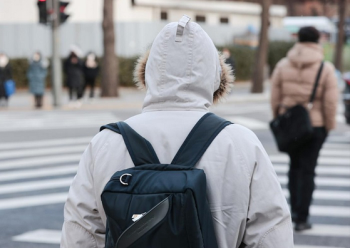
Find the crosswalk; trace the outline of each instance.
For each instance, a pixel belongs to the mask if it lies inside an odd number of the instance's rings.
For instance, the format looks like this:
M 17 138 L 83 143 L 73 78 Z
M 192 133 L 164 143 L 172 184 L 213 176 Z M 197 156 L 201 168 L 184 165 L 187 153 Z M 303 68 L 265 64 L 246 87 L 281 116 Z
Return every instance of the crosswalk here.
M 51 112 L 46 111 L 33 113 L 34 112 L 15 112 L 1 113 L 0 124 L 0 132 L 19 131 L 48 130 L 56 129 L 79 128 L 94 128 L 98 127 L 102 124 L 118 121 L 114 115 L 110 112 L 105 111 L 97 112 L 79 112 L 78 114 L 73 111 L 49 111 Z
M 66 138 L 25 142 L 0 143 L 0 211 L 62 203 L 66 200 L 68 189 L 76 172 L 80 157 L 91 138 L 92 137 L 81 137 L 77 138 Z M 326 237 L 347 239 L 350 245 L 350 140 L 348 135 L 334 137 L 322 149 L 318 165 L 316 182 L 317 188 L 314 193 L 314 203 L 310 209 L 312 220 L 317 220 L 312 229 L 295 235 L 296 248 L 332 248 L 331 243 L 326 246 L 308 243 L 302 244 L 306 237 Z M 13 241 L 20 242 L 29 242 L 59 244 L 60 230 L 40 229 L 21 234 L 13 237 Z M 286 197 L 288 197 L 287 183 L 288 157 L 283 154 L 271 154 L 270 156 Z M 110 121 L 111 116 L 104 115 L 98 122 L 106 123 Z M 37 126 L 48 124 L 47 120 L 27 128 L 33 129 Z M 334 247 L 350 248 L 350 246 L 342 246 L 334 245 Z M 46 191 L 55 189 L 52 194 Z M 263 123 L 260 123 L 257 127 L 262 128 Z M 242 117 L 240 121 L 248 121 Z M 13 130 L 9 126 L 7 130 Z M 344 225 L 344 219 L 348 221 Z

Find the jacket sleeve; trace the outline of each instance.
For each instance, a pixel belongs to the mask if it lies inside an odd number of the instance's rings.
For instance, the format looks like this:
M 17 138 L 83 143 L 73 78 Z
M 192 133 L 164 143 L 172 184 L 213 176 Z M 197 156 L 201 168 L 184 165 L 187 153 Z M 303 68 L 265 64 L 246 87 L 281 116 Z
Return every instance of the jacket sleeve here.
M 249 163 L 254 163 L 253 170 L 251 173 L 250 190 L 250 200 L 244 237 L 241 247 L 254 248 L 263 248 L 267 247 L 272 248 L 290 248 L 294 247 L 293 242 L 293 232 L 291 218 L 289 208 L 276 174 L 269 158 L 266 152 L 257 137 L 254 135 L 253 141 L 255 144 L 255 156 L 249 156 L 255 159 L 249 159 Z
M 335 128 L 336 126 L 336 114 L 337 110 L 338 94 L 337 81 L 335 73 L 334 68 L 331 64 L 331 69 L 328 73 L 326 77 L 325 87 L 324 90 L 322 102 L 323 114 L 325 122 L 325 126 L 327 130 L 328 131 Z
M 270 101 L 273 115 L 274 118 L 276 118 L 278 114 L 278 108 L 279 104 L 281 104 L 281 74 L 279 66 L 277 64 L 273 72 L 271 79 L 271 97 Z
M 64 222 L 62 230 L 61 244 L 61 248 L 97 248 L 104 247 L 105 228 L 98 211 L 94 190 L 94 182 L 92 173 L 94 164 L 92 158 L 92 145 L 90 144 L 85 151 L 80 161 L 77 174 L 72 182 L 64 209 Z

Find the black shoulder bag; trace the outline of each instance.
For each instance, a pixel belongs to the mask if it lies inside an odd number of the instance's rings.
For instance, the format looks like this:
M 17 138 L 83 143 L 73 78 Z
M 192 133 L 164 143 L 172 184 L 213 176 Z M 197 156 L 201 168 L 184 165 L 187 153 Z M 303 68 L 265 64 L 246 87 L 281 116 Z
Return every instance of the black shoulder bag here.
M 278 146 L 279 151 L 284 152 L 289 152 L 293 150 L 297 147 L 302 144 L 309 139 L 312 135 L 313 129 L 308 111 L 303 105 L 299 104 L 287 109 L 287 111 L 270 122 L 270 127 L 275 139 Z M 315 97 L 317 88 L 323 67 L 324 63 L 322 62 L 318 71 L 316 79 L 311 96 L 310 97 L 308 106 L 311 110 L 313 101 Z

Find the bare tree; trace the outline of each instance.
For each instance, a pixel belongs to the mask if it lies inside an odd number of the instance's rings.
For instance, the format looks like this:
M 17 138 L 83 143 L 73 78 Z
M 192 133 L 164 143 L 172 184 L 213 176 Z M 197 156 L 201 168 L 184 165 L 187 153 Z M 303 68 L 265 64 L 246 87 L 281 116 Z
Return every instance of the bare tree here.
M 335 49 L 334 58 L 334 64 L 337 69 L 341 71 L 342 71 L 342 57 L 344 42 L 344 38 L 345 32 L 344 27 L 345 23 L 347 2 L 346 0 L 339 0 L 338 7 L 338 20 L 339 18 L 338 25 L 338 30 L 337 41 Z
M 114 0 L 104 0 L 103 13 L 103 21 L 102 25 L 103 29 L 103 36 L 104 52 L 102 70 L 101 95 L 103 97 L 113 97 L 118 96 L 118 62 L 117 57 L 115 51 L 115 40 L 114 23 L 113 4 Z
M 261 25 L 259 39 L 259 45 L 257 50 L 252 80 L 252 85 L 251 92 L 254 93 L 259 93 L 263 92 L 264 74 L 264 70 L 267 59 L 268 49 L 268 38 L 269 16 L 269 10 L 272 0 L 261 0 L 261 5 L 262 9 L 261 16 Z

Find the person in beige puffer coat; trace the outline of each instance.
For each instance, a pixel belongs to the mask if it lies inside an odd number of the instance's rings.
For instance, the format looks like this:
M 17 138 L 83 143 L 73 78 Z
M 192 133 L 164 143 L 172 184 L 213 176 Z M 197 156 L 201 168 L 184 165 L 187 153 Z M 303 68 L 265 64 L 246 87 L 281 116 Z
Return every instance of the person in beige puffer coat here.
M 293 221 L 296 223 L 295 230 L 300 231 L 311 228 L 311 224 L 308 223 L 309 207 L 311 203 L 314 184 L 315 170 L 320 149 L 326 138 L 329 131 L 335 128 L 336 123 L 335 119 L 338 95 L 337 85 L 334 66 L 328 62 L 324 63 L 312 108 L 309 112 L 314 132 L 312 139 L 301 146 L 293 152 L 289 152 L 290 160 L 289 181 L 290 201 Z M 271 105 L 274 118 L 285 112 L 287 108 L 291 107 L 297 104 L 302 104 L 306 107 L 312 92 L 317 73 L 324 58 L 322 47 L 318 43 L 319 37 L 319 33 L 314 27 L 305 27 L 300 29 L 298 35 L 300 40 L 289 51 L 286 58 L 284 58 L 277 64 L 272 76 Z

